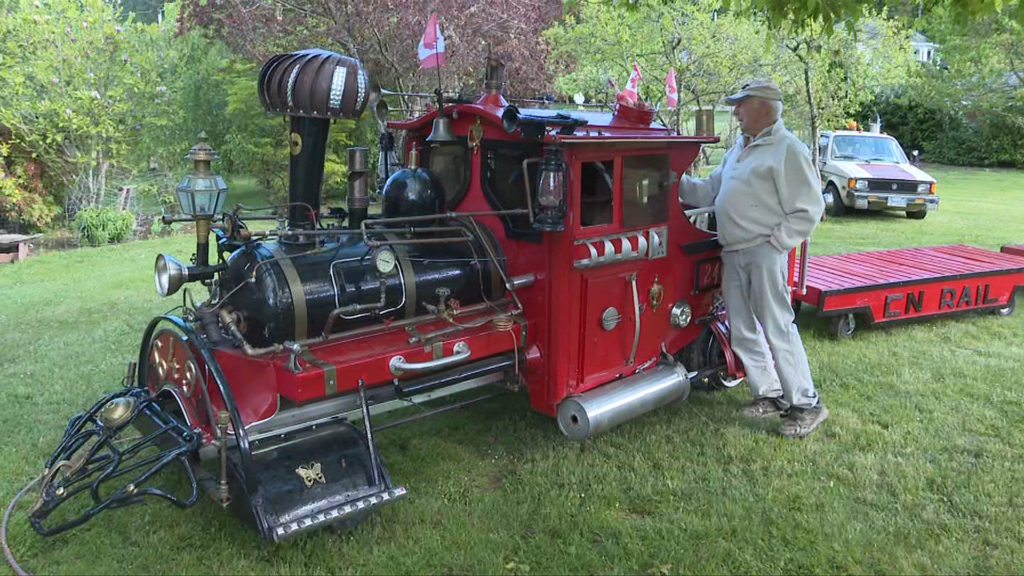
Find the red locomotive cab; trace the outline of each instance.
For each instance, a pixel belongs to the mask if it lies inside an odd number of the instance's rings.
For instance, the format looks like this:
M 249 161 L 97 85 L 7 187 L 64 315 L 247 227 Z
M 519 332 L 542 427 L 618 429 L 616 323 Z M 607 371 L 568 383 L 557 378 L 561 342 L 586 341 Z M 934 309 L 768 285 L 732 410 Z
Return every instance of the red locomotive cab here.
M 474 214 L 491 229 L 506 255 L 510 277 L 531 277 L 533 281 L 516 292 L 523 304 L 529 353 L 525 383 L 534 409 L 559 418 L 559 427 L 572 438 L 580 439 L 663 403 L 629 387 L 655 369 L 666 375 L 649 386 L 653 394 L 685 396 L 694 373 L 711 367 L 715 376 L 732 371 L 715 363 L 722 348 L 711 341 L 711 321 L 722 323 L 714 307 L 721 269 L 714 235 L 691 224 L 676 201 L 679 175 L 689 168 L 703 144 L 715 138 L 679 136 L 637 114 L 514 108 L 501 99 L 484 96 L 474 104 L 446 106 L 444 114 L 450 118 L 451 142 L 430 142 L 436 129 L 437 113 L 389 126 L 408 132 L 408 150 L 422 150 L 423 164 L 444 182 L 450 210 Z M 613 397 L 640 395 L 618 414 L 597 405 L 604 418 L 596 423 L 579 402 L 589 393 L 599 397 L 607 386 Z M 680 360 L 688 345 L 689 360 L 672 369 L 660 366 L 667 359 Z M 486 212 L 513 209 L 527 213 L 492 217 Z
M 74 421 L 75 435 L 89 429 L 104 439 L 140 418 L 179 439 L 160 465 L 181 464 L 194 490 L 190 498 L 171 499 L 184 508 L 194 502 L 203 471 L 219 502 L 239 501 L 266 539 L 281 540 L 328 523 L 355 524 L 374 508 L 404 496 L 405 488 L 393 484 L 373 441 L 374 422 L 389 411 L 416 404 L 432 414 L 488 397 L 488 389 L 527 390 L 532 408 L 556 418 L 559 430 L 578 441 L 688 395 L 692 381 L 726 380 L 741 373 L 728 348 L 728 329 L 717 298 L 721 269 L 715 235 L 692 224 L 677 204 L 678 179 L 712 137 L 679 136 L 651 121 L 652 113 L 619 107 L 613 112 L 517 108 L 505 101 L 501 64 L 490 59 L 484 93 L 474 103 L 443 103 L 417 118 L 386 123 L 387 106 L 378 102 L 360 62 L 326 51 L 309 50 L 270 57 L 259 76 L 260 99 L 268 111 L 290 116 L 291 155 L 287 228 L 263 232 L 248 231 L 240 213 L 200 212 L 196 207 L 223 203 L 220 190 L 204 205 L 189 191 L 198 235 L 196 265 L 187 266 L 167 254 L 157 259 L 156 282 L 161 295 L 171 295 L 186 282 L 203 282 L 211 298 L 189 305 L 181 315 L 154 318 L 143 337 L 136 386 Z M 370 214 L 366 148 L 350 148 L 348 210 L 320 211 L 320 190 L 330 118 L 356 118 L 369 105 L 377 112 L 381 136 L 382 212 Z M 115 471 L 98 480 L 73 472 L 44 482 L 44 504 L 34 512 L 33 525 L 42 533 L 58 532 L 89 519 L 91 513 L 54 528 L 46 518 L 82 485 L 120 476 Z M 211 228 L 218 234 L 216 264 L 202 256 Z M 61 446 L 51 459 L 73 461 L 80 445 Z M 389 145 L 404 141 L 404 167 Z M 117 497 L 134 498 L 142 477 Z M 398 414 L 382 427 L 420 418 Z M 193 455 L 206 464 L 193 471 Z

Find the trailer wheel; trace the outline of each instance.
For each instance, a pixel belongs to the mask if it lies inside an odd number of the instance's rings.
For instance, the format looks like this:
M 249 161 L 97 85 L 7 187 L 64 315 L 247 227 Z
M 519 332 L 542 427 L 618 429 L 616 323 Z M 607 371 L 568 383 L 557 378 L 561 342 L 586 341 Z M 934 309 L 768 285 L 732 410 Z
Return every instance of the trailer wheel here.
M 837 188 L 833 183 L 829 183 L 823 192 L 823 197 L 825 204 L 825 210 L 828 215 L 832 217 L 837 217 L 842 215 L 846 210 L 839 192 Z
M 907 218 L 917 220 L 921 220 L 925 218 L 927 214 L 927 210 L 922 209 L 915 211 L 910 211 L 906 212 Z
M 1015 300 L 1016 294 L 1012 292 L 1007 303 L 1004 307 L 996 309 L 995 312 L 998 316 L 1003 316 L 1003 317 L 1012 315 L 1015 309 Z
M 830 324 L 830 333 L 834 338 L 841 339 L 851 338 L 856 329 L 856 322 L 854 313 L 848 313 L 832 317 Z

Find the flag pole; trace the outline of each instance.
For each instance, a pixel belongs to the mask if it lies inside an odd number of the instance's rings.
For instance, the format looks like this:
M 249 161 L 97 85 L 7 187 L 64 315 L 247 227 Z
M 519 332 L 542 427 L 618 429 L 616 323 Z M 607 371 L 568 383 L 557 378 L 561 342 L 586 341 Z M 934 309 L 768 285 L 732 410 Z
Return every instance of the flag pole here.
M 439 23 L 435 22 L 435 29 L 438 39 L 435 41 L 434 46 L 435 66 L 437 73 L 438 87 L 436 92 L 438 101 L 438 118 L 443 117 L 443 96 L 441 72 L 441 67 L 438 55 L 438 48 L 440 43 L 439 38 L 441 37 L 439 28 L 440 28 Z

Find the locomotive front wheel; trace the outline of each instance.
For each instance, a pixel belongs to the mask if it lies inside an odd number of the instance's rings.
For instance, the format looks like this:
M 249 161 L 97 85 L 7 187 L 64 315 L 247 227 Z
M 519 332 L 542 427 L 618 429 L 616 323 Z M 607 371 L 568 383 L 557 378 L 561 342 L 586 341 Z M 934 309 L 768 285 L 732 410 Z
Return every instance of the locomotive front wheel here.
M 839 339 L 844 339 L 852 337 L 856 329 L 856 320 L 853 312 L 832 317 L 830 323 L 830 333 L 832 337 Z
M 205 434 L 211 434 L 215 422 L 214 411 L 208 395 L 206 371 L 190 341 L 176 330 L 163 328 L 154 332 L 145 351 L 143 370 L 140 370 L 140 378 L 152 397 L 161 396 L 174 399 L 187 426 L 194 428 L 201 428 Z

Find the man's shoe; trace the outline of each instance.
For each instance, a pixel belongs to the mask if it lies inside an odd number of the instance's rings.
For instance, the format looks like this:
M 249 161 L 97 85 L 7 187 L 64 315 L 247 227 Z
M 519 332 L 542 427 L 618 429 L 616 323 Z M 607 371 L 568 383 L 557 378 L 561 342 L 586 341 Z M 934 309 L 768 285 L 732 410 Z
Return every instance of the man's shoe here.
M 785 418 L 780 428 L 781 435 L 788 438 L 802 438 L 807 436 L 813 432 L 819 424 L 825 420 L 829 415 L 829 411 L 824 407 L 808 409 L 804 409 L 793 407 Z
M 769 418 L 782 416 L 787 412 L 780 407 L 777 399 L 771 398 L 760 398 L 754 400 L 751 404 L 743 408 L 740 412 L 742 416 L 750 418 Z

